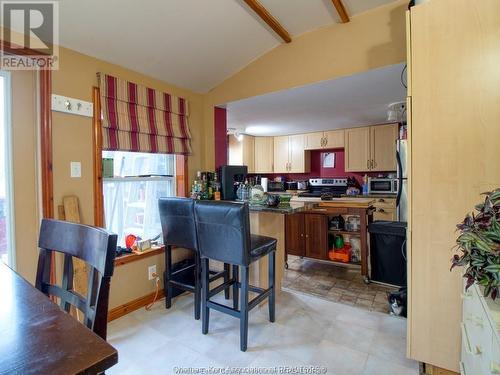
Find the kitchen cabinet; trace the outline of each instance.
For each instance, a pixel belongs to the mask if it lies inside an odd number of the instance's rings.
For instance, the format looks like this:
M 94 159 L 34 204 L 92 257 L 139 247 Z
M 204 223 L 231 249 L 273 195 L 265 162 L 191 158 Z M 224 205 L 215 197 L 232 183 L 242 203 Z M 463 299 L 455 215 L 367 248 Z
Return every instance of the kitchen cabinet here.
M 370 127 L 360 127 L 362 128 L 345 129 L 345 171 L 351 172 L 368 171 L 370 168 Z
M 373 220 L 397 221 L 396 198 L 377 198 L 373 204 L 375 210 L 373 213 Z
M 322 132 L 310 133 L 306 134 L 305 147 L 306 150 L 310 150 L 330 148 L 344 148 L 344 129 L 336 130 Z
M 286 253 L 293 255 L 324 260 L 328 259 L 328 216 L 323 214 L 305 213 L 296 213 L 298 214 L 287 215 L 286 222 Z
M 274 157 L 274 144 L 273 137 L 254 137 L 254 173 L 273 173 L 274 171 L 273 165 Z
M 286 253 L 289 254 L 299 256 L 305 256 L 304 239 L 305 230 L 304 215 L 303 213 L 298 213 L 294 214 L 286 215 L 285 224 L 285 233 Z
M 397 169 L 396 160 L 396 141 L 398 137 L 398 124 L 386 124 L 388 125 L 370 126 L 370 140 L 371 166 L 370 171 L 393 171 Z
M 396 162 L 396 142 L 398 135 L 398 123 L 392 123 L 390 124 L 378 125 L 366 127 L 347 129 L 345 131 L 345 170 L 349 172 L 363 172 L 370 171 L 374 172 L 383 171 L 394 171 L 397 169 Z
M 254 173 L 255 171 L 254 165 L 255 143 L 255 137 L 248 135 L 243 135 L 241 141 L 239 141 L 233 136 L 229 136 L 229 146 L 228 161 L 229 165 L 246 165 L 248 168 L 248 173 Z
M 273 152 L 274 160 L 274 173 L 288 173 L 289 153 L 289 136 L 278 136 L 274 138 L 274 148 Z
M 328 216 L 323 214 L 305 214 L 304 226 L 305 230 L 305 251 L 306 257 L 320 259 L 328 259 Z
M 309 171 L 310 165 L 310 161 L 309 154 L 305 152 L 305 134 L 298 134 L 300 135 L 295 135 L 274 137 L 274 173 L 305 173 Z

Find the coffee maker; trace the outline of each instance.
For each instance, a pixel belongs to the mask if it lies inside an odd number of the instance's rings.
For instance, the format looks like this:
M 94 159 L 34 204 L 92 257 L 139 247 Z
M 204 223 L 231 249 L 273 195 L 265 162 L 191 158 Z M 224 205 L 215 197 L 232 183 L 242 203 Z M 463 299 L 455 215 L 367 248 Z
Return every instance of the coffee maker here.
M 240 184 L 244 183 L 247 177 L 248 167 L 243 165 L 239 166 L 233 165 L 225 165 L 220 167 L 221 191 L 221 200 L 237 200 L 236 192 Z

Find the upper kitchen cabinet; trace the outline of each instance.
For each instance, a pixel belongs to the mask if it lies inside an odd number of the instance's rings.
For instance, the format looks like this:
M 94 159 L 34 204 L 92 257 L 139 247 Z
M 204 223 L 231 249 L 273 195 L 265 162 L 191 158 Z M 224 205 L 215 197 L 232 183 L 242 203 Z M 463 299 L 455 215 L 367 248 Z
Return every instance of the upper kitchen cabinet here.
M 248 173 L 254 173 L 255 167 L 254 168 L 255 163 L 254 159 L 255 151 L 255 137 L 247 135 L 243 135 L 241 141 L 239 141 L 233 136 L 229 136 L 229 152 L 228 159 L 229 165 L 246 165 L 248 168 Z
M 309 171 L 310 164 L 309 159 L 309 154 L 305 152 L 305 144 L 306 140 L 305 135 L 301 134 L 300 135 L 282 136 L 274 137 L 274 173 L 305 173 Z
M 274 156 L 274 144 L 273 137 L 255 137 L 254 141 L 255 145 L 254 152 L 254 173 L 273 173 L 274 171 L 273 166 Z
M 367 171 L 370 169 L 370 127 L 363 127 L 359 128 L 345 129 L 345 170 L 350 172 Z
M 305 134 L 305 150 L 311 150 L 329 148 L 344 148 L 344 130 L 342 129 L 340 130 L 336 130 L 321 132 L 311 133 Z
M 370 171 L 392 171 L 396 170 L 396 142 L 398 135 L 398 124 L 389 124 L 385 125 L 374 126 L 370 127 L 370 132 L 371 166 Z
M 375 172 L 382 171 L 396 171 L 396 142 L 398 134 L 398 123 L 392 123 L 367 127 L 348 129 L 345 130 L 345 170 L 351 172 L 360 172 L 371 171 Z

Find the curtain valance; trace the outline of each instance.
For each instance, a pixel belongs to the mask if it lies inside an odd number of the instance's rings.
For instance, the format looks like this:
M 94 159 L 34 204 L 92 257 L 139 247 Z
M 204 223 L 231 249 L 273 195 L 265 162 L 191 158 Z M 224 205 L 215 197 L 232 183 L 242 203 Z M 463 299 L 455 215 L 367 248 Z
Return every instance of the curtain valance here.
M 101 98 L 103 137 L 103 150 L 113 150 L 161 153 L 191 154 L 191 135 L 188 122 L 188 102 L 184 99 L 167 93 L 130 82 L 106 74 L 98 73 Z

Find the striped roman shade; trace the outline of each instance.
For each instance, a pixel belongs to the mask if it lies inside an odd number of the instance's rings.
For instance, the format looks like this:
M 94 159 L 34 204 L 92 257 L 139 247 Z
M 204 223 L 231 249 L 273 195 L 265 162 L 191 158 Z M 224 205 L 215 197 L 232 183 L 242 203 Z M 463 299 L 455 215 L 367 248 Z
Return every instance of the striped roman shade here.
M 105 74 L 98 73 L 101 98 L 103 135 L 103 150 L 179 154 L 191 154 L 191 136 L 188 123 L 188 102 L 184 99 L 150 88 Z

